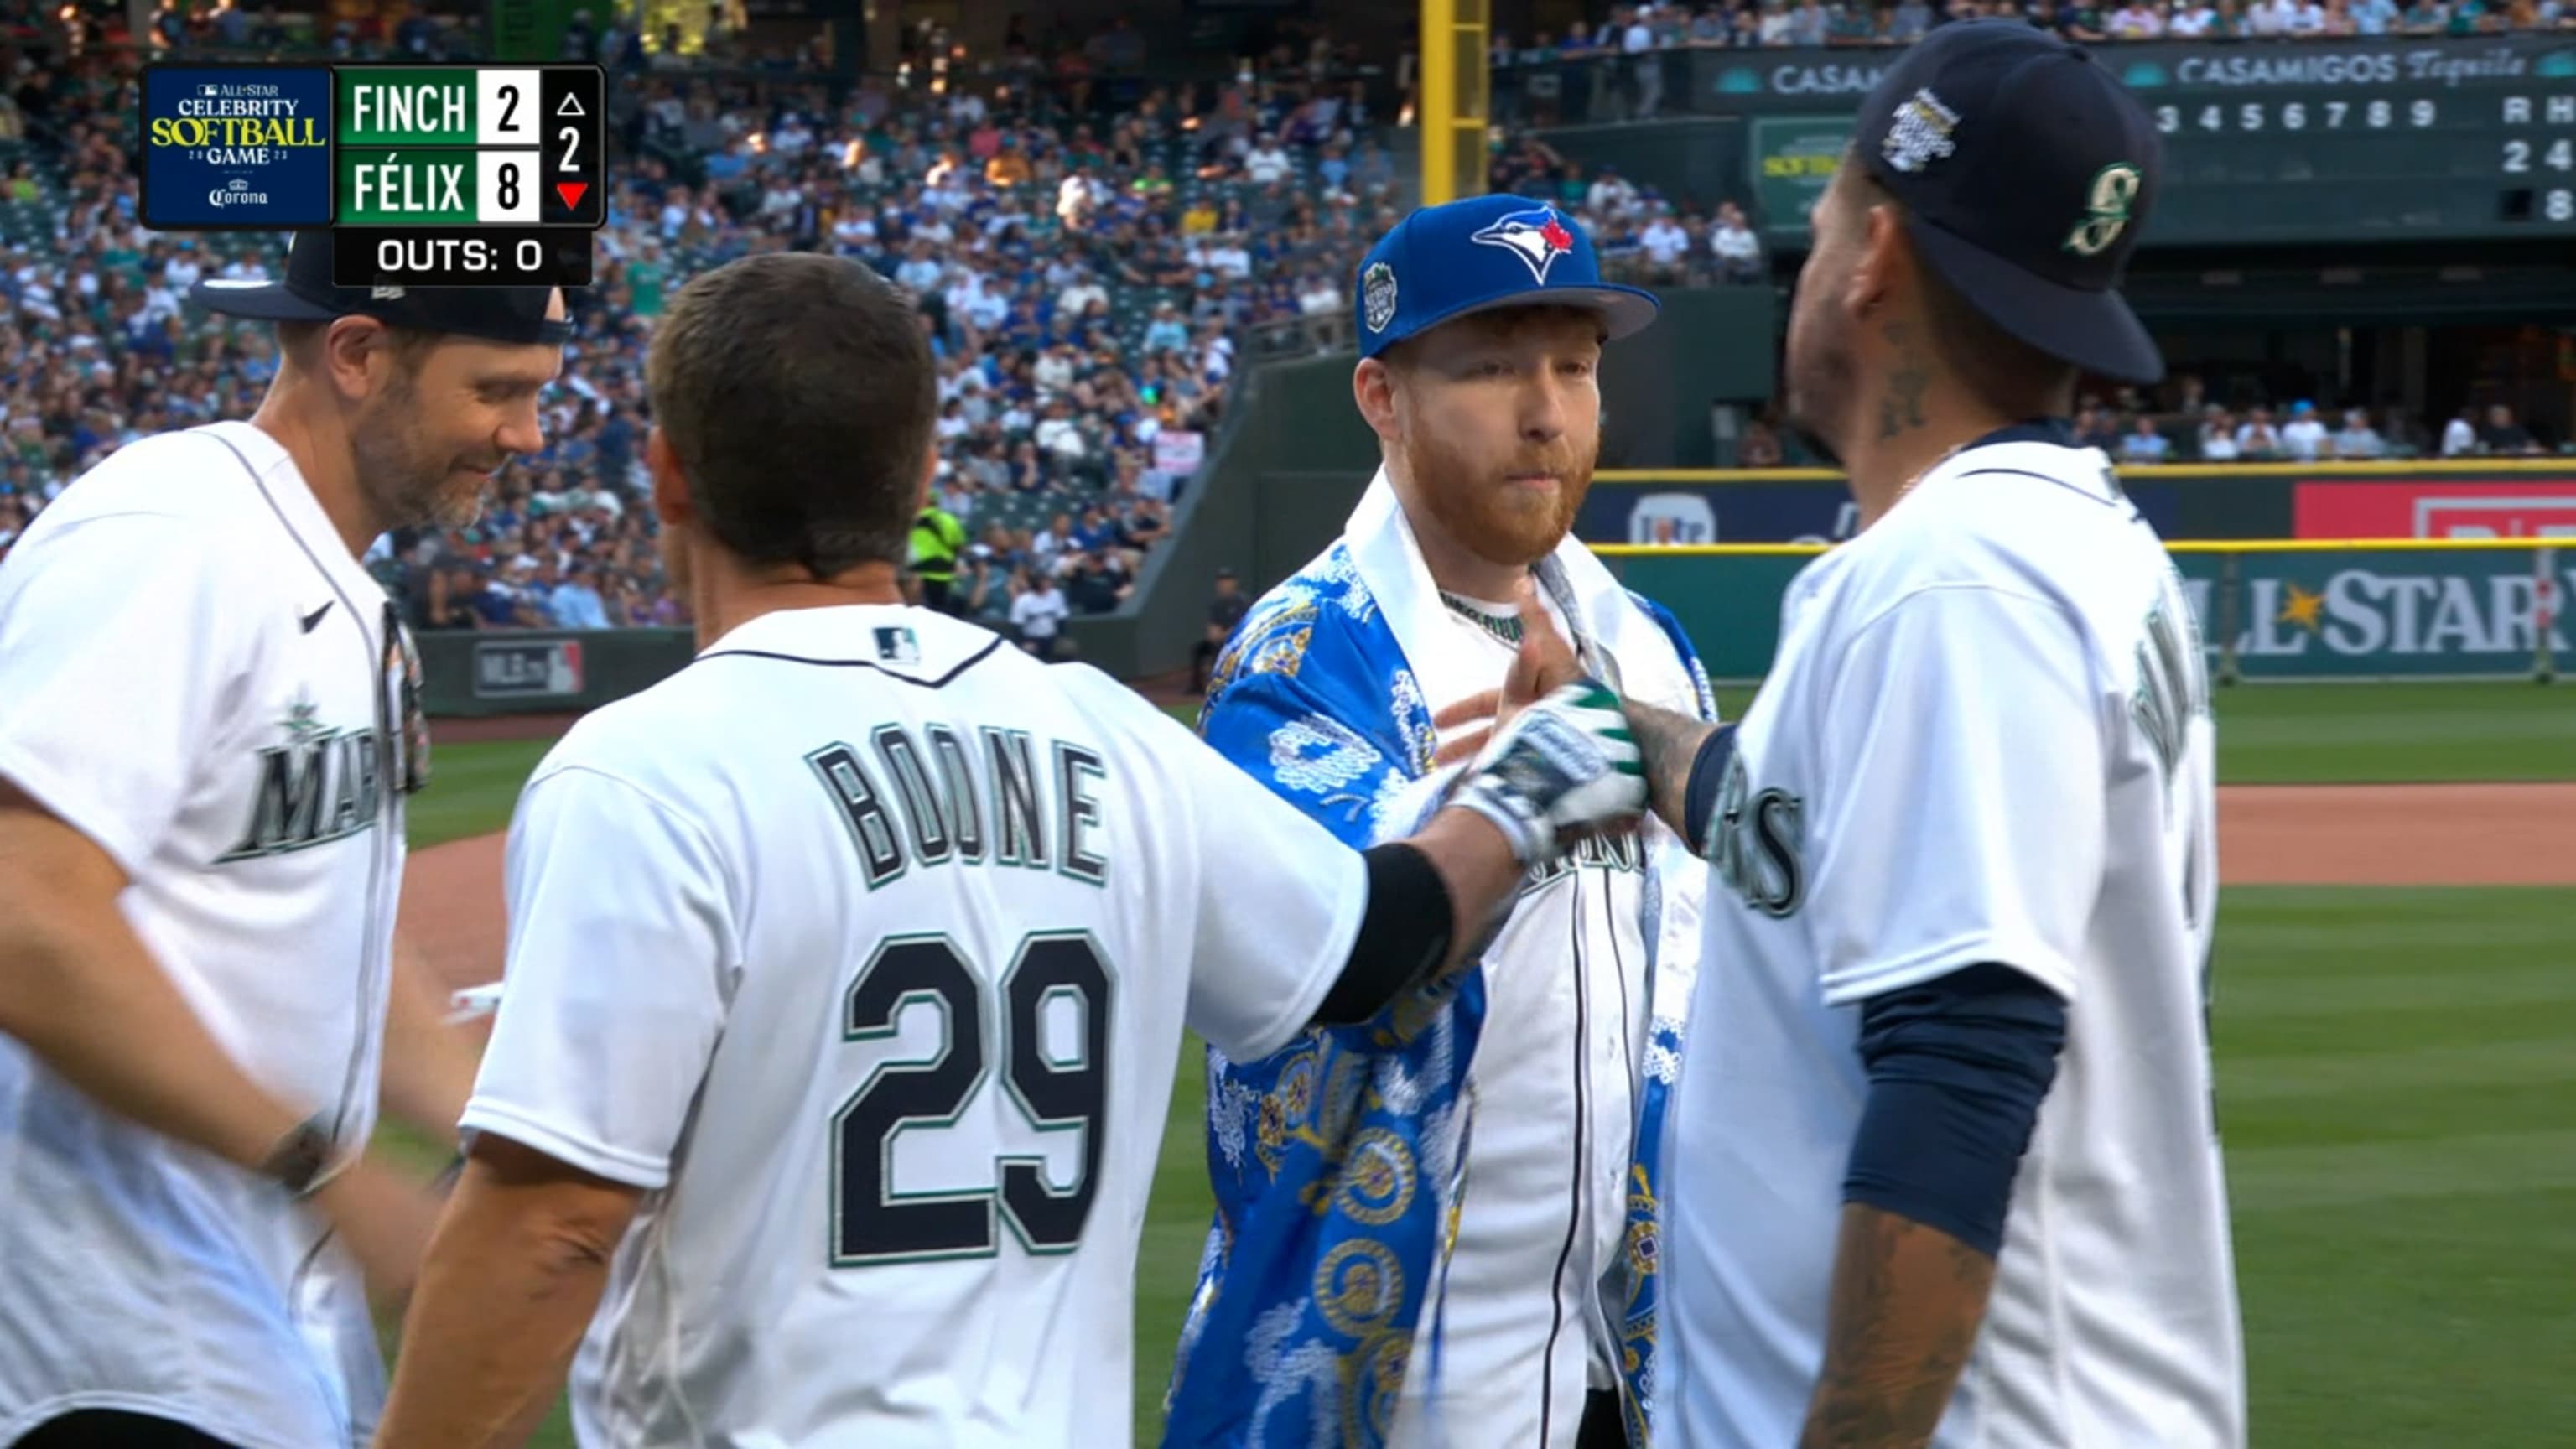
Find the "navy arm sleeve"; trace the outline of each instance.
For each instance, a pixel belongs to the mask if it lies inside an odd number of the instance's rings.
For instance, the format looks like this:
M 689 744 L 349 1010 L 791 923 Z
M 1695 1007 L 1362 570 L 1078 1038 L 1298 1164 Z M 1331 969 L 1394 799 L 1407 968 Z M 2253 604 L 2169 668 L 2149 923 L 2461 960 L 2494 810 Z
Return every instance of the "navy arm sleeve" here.
M 1863 1204 L 1945 1231 L 1992 1258 L 1999 1252 L 2017 1168 L 2054 1075 L 2065 1037 L 2067 1005 L 2054 991 L 2028 974 L 2000 963 L 1980 963 L 1923 983 L 1875 996 L 1863 1002 L 1858 1048 L 1870 1082 L 1844 1181 L 1844 1201 Z
M 1709 855 L 1709 833 L 1734 751 L 1736 724 L 1723 724 L 1712 730 L 1696 752 L 1685 786 L 1684 840 L 1690 849 L 1704 857 Z

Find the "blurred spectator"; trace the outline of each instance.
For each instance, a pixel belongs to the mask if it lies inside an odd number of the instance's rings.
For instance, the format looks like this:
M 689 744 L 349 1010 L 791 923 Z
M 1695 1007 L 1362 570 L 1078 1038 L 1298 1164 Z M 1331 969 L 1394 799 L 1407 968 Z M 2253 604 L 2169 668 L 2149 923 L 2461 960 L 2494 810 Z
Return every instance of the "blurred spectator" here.
M 2167 462 L 2171 447 L 2169 440 L 2159 431 L 2151 417 L 2140 413 L 2135 419 L 2131 431 L 2122 437 L 2119 444 L 2118 455 L 2122 462 L 2148 464 Z
M 2257 405 L 2250 410 L 2247 421 L 2238 428 L 2235 435 L 2235 444 L 2239 457 L 2251 460 L 2278 459 L 2284 451 L 2284 444 L 2274 424 L 2272 412 L 2267 406 Z
M 2493 454 L 2534 454 L 2541 451 L 2531 433 L 2517 421 L 2511 406 L 2496 402 L 2487 408 L 2486 421 L 2477 431 L 2477 440 L 2480 451 Z
M 1215 592 L 1209 607 L 1206 628 L 1193 653 L 1191 694 L 1205 694 L 1214 662 L 1250 607 L 1250 600 L 1241 592 L 1236 574 L 1231 568 L 1221 568 L 1216 576 Z
M 2214 403 L 2208 405 L 2200 428 L 2197 451 L 2200 458 L 2206 461 L 2233 461 L 2239 456 L 2238 431 L 2232 416 L 2224 406 Z
M 1043 660 L 1053 660 L 1063 621 L 1070 615 L 1069 605 L 1051 570 L 1039 566 L 1023 573 L 1015 583 L 1015 596 L 1010 606 L 1009 619 L 1023 649 Z
M 2326 447 L 2328 434 L 2313 401 L 2302 399 L 2292 403 L 2287 421 L 2279 427 L 2280 450 L 2286 458 L 2296 461 L 2314 461 Z
M 2333 435 L 2331 441 L 2333 456 L 2340 459 L 2363 460 L 2382 457 L 2386 452 L 2386 445 L 2380 434 L 2372 427 L 2367 410 L 2357 407 L 2345 410 L 2342 428 Z
M 1753 283 L 1763 279 L 1763 260 L 1760 242 L 1749 226 L 1741 209 L 1732 200 L 1720 203 L 1716 221 L 1710 231 L 1709 243 L 1721 280 L 1734 283 Z
M 2476 451 L 2478 443 L 2477 410 L 2473 404 L 2463 404 L 2456 415 L 2446 424 L 2441 440 L 2440 452 L 2443 457 L 2466 456 Z

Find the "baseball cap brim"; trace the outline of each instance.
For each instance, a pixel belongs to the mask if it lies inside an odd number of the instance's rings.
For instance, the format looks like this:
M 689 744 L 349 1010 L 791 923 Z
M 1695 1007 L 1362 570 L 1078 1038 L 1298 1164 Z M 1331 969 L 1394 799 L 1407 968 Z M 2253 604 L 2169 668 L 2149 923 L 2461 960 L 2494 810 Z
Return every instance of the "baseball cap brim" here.
M 332 320 L 339 314 L 323 305 L 293 294 L 283 281 L 248 282 L 223 279 L 201 279 L 190 286 L 189 299 L 209 311 L 238 318 L 275 322 Z
M 1619 340 L 1643 330 L 1656 319 L 1660 309 L 1659 299 L 1644 289 L 1605 283 L 1594 286 L 1535 287 L 1479 300 L 1437 314 L 1420 322 L 1404 335 L 1417 337 L 1440 325 L 1471 315 L 1505 308 L 1531 306 L 1565 306 L 1591 309 L 1602 316 L 1607 340 Z
M 1918 254 L 1979 313 L 2010 335 L 2051 356 L 2112 380 L 2144 385 L 2161 381 L 2166 371 L 2160 350 L 2118 291 L 2072 288 L 2031 274 L 1917 214 L 1907 216 L 1907 232 Z

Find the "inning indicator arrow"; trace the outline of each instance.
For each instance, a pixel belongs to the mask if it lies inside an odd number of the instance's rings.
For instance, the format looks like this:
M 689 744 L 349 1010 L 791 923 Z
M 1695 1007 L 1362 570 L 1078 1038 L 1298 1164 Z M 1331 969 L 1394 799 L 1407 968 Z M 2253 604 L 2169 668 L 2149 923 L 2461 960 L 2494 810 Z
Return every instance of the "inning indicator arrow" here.
M 556 182 L 555 188 L 569 209 L 577 209 L 582 196 L 586 193 L 587 183 L 575 181 Z

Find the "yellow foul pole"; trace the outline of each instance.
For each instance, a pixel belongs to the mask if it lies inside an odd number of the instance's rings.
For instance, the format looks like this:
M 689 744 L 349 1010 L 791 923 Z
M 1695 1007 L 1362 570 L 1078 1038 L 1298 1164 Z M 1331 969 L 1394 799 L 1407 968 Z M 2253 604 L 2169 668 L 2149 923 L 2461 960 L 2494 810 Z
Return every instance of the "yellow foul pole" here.
M 1486 191 L 1485 135 L 1488 109 L 1488 0 L 1420 0 L 1419 100 L 1417 118 L 1421 148 L 1421 203 L 1433 205 Z

